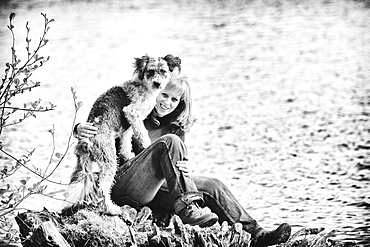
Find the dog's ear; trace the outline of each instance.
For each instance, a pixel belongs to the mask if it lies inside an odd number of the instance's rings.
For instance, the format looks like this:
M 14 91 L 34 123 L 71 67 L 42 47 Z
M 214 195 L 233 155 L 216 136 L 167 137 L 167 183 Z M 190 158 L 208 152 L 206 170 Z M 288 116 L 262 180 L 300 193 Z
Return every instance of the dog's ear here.
M 171 72 L 173 72 L 173 71 L 177 66 L 178 70 L 179 74 L 181 71 L 181 59 L 178 57 L 174 57 L 173 55 L 169 54 L 167 55 L 163 58 L 167 63 Z
M 134 74 L 138 73 L 138 78 L 143 81 L 145 69 L 147 66 L 150 59 L 150 57 L 146 55 L 139 58 L 135 58 L 134 68 L 135 66 Z

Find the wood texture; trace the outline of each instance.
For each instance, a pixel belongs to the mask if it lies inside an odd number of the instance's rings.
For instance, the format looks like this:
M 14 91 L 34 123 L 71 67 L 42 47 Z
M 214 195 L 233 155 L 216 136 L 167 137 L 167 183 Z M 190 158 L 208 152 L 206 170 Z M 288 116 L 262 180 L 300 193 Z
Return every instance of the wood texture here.
M 221 225 L 217 223 L 213 227 L 203 228 L 196 226 L 184 225 L 178 216 L 166 214 L 154 215 L 147 206 L 138 211 L 128 206 L 123 206 L 121 216 L 111 216 L 103 215 L 92 209 L 82 209 L 70 216 L 64 216 L 57 213 L 49 212 L 46 208 L 42 211 L 29 211 L 20 214 L 15 218 L 20 228 L 23 246 L 58 246 L 62 247 L 73 246 L 77 247 L 82 246 L 164 246 L 168 247 L 175 246 L 189 247 L 190 246 L 217 246 L 221 247 L 230 246 L 243 246 L 248 247 L 251 243 L 251 235 L 243 230 L 241 224 L 237 223 L 231 226 L 224 222 Z M 298 246 L 303 247 L 356 246 L 356 243 L 334 241 L 330 239 L 335 234 L 335 230 L 331 230 L 327 231 L 322 228 L 304 228 L 292 234 L 288 242 L 280 245 L 280 247 L 289 247 Z

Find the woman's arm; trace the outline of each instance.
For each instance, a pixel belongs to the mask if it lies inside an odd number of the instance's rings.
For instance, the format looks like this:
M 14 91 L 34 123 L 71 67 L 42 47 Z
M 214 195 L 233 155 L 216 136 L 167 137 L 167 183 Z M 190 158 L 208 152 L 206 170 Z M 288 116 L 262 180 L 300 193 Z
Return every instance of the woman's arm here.
M 185 131 L 182 130 L 177 126 L 172 128 L 174 129 L 172 130 L 173 134 L 177 135 L 184 143 L 185 141 Z
M 77 138 L 89 138 L 94 136 L 97 134 L 98 128 L 92 125 L 94 124 L 90 123 L 86 122 L 88 123 L 80 123 L 76 124 L 74 128 L 73 135 Z M 177 162 L 176 166 L 177 166 L 179 170 L 183 172 L 184 176 L 189 176 L 190 174 L 194 172 L 194 164 L 188 158 L 184 158 L 184 160 L 180 161 Z M 133 139 L 133 150 L 136 155 L 142 151 L 144 149 L 134 137 Z M 185 139 L 185 132 L 179 129 L 175 130 L 177 131 L 172 132 L 177 135 L 184 141 Z

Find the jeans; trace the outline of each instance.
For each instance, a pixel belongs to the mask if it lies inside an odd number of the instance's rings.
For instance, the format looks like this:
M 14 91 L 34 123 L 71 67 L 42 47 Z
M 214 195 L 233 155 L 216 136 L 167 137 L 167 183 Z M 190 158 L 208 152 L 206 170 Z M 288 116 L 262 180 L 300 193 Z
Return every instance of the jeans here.
M 202 195 L 206 206 L 210 208 L 212 212 L 216 213 L 219 218 L 220 225 L 223 221 L 227 221 L 230 224 L 241 223 L 245 231 L 250 233 L 253 236 L 263 229 L 258 224 L 244 209 L 225 184 L 216 178 L 201 176 L 192 176 L 190 177 L 195 183 L 198 190 Z M 160 189 L 155 197 L 148 205 L 149 207 L 156 208 L 161 208 L 173 211 L 173 205 L 168 204 L 169 192 L 165 183 Z
M 147 148 L 133 158 L 128 161 L 122 166 L 119 167 L 116 176 L 116 182 L 112 189 L 112 199 L 116 204 L 121 205 L 127 204 L 134 207 L 139 207 L 147 204 L 153 200 L 165 180 L 168 184 L 169 202 L 172 206 L 178 198 L 189 200 L 203 201 L 193 180 L 183 175 L 176 166 L 177 161 L 183 160 L 186 155 L 186 149 L 185 145 L 179 137 L 173 134 L 168 134 L 159 138 Z M 174 210 L 178 212 L 187 205 L 182 205 Z
M 213 178 L 201 176 L 194 176 L 186 177 L 175 167 L 176 162 L 183 159 L 186 155 L 186 148 L 184 143 L 176 135 L 168 134 L 159 138 L 148 147 L 122 167 L 119 166 L 116 178 L 117 181 L 112 190 L 112 200 L 119 205 L 127 204 L 131 206 L 138 207 L 145 205 L 154 208 L 178 211 L 174 206 L 174 201 L 180 197 L 189 194 L 197 194 L 202 196 L 204 202 L 212 211 L 218 215 L 220 224 L 225 220 L 230 224 L 241 222 L 244 230 L 254 235 L 263 230 L 257 223 L 243 208 L 228 188 L 220 180 Z

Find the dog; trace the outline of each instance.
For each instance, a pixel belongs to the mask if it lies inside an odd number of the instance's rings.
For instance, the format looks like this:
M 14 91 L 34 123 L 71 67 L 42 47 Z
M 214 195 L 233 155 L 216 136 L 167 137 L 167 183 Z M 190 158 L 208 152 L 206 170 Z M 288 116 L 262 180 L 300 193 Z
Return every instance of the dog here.
M 100 204 L 104 201 L 102 210 L 107 214 L 114 215 L 119 215 L 121 211 L 120 207 L 114 204 L 111 199 L 110 194 L 117 169 L 117 164 L 118 158 L 122 161 L 126 161 L 133 157 L 132 146 L 132 138 L 136 138 L 140 145 L 144 148 L 150 145 L 151 141 L 143 122 L 155 106 L 156 99 L 160 91 L 165 88 L 171 77 L 175 73 L 180 73 L 181 67 L 181 59 L 172 55 L 168 55 L 157 59 L 146 55 L 139 58 L 135 58 L 134 66 L 135 68 L 133 78 L 118 86 L 113 87 L 99 97 L 94 103 L 88 117 L 88 121 L 98 128 L 98 132 L 94 137 L 88 138 L 80 138 L 75 148 L 74 152 L 77 158 L 77 163 L 71 176 L 70 184 L 68 190 L 67 202 L 73 203 L 72 207 L 70 204 L 63 209 L 77 207 L 84 205 L 89 205 Z M 99 169 L 99 175 L 96 182 L 94 172 L 97 166 Z M 119 149 L 116 149 L 116 140 L 120 140 Z

